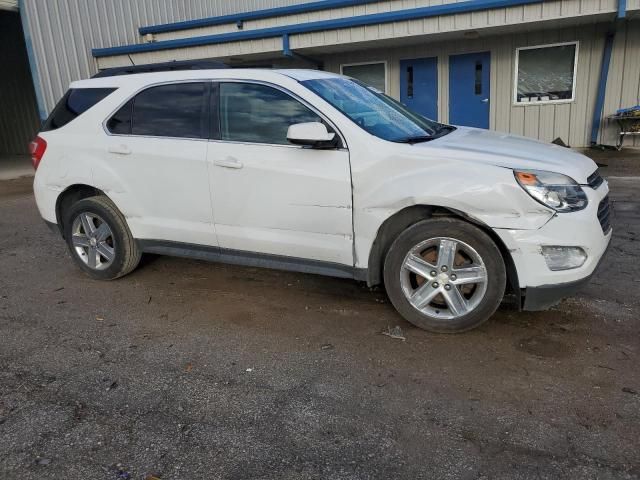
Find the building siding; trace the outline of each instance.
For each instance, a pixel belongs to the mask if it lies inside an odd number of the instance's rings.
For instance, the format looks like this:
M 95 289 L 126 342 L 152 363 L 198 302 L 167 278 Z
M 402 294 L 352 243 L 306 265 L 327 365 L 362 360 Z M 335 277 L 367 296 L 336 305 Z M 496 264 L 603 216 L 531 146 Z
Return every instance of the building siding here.
M 137 30 L 141 26 L 152 25 L 289 5 L 306 2 L 312 0 L 246 0 L 222 1 L 200 0 L 45 0 L 22 0 L 21 7 L 26 15 L 29 28 L 32 34 L 32 43 L 38 74 L 38 86 L 41 90 L 45 113 L 49 113 L 72 81 L 89 77 L 97 72 L 97 64 L 91 53 L 91 49 L 142 42 Z
M 559 29 L 535 31 L 468 40 L 458 40 L 423 44 L 386 49 L 361 50 L 357 52 L 339 53 L 324 57 L 326 70 L 340 73 L 340 64 L 380 61 L 387 61 L 388 93 L 396 98 L 400 98 L 400 61 L 405 59 L 438 56 L 438 119 L 447 123 L 449 115 L 449 74 L 448 63 L 449 55 L 479 51 L 491 51 L 491 88 L 490 125 L 492 129 L 526 136 L 549 142 L 559 137 L 565 142 L 576 147 L 588 146 L 606 32 L 612 27 L 607 24 L 594 24 Z M 515 52 L 518 47 L 541 45 L 575 40 L 579 42 L 575 101 L 568 103 L 537 105 L 513 105 L 513 95 L 515 68 Z M 640 86 L 640 22 L 628 22 L 617 34 L 613 50 L 604 112 L 605 116 L 624 106 L 639 104 Z M 615 143 L 616 126 L 603 122 L 601 132 L 601 143 L 610 144 Z M 627 145 L 640 145 L 638 137 L 633 140 L 627 140 Z
M 290 39 L 291 48 L 324 61 L 326 69 L 338 72 L 342 63 L 384 60 L 388 62 L 389 93 L 399 98 L 399 63 L 401 59 L 437 55 L 439 68 L 439 119 L 448 121 L 448 55 L 489 49 L 492 55 L 490 120 L 491 128 L 549 141 L 559 137 L 573 146 L 588 145 L 606 30 L 613 28 L 611 20 L 618 7 L 618 0 L 549 0 L 541 3 L 394 23 L 293 35 Z M 159 24 L 300 3 L 306 0 L 242 0 L 238 2 L 150 0 L 131 2 L 127 0 L 50 0 L 46 2 L 25 0 L 23 5 L 31 32 L 45 111 L 50 111 L 72 80 L 90 77 L 98 68 L 186 59 L 219 58 L 251 61 L 266 60 L 277 66 L 301 65 L 282 57 L 282 38 L 271 38 L 100 58 L 97 62 L 91 55 L 91 49 L 143 42 L 137 31 L 140 26 Z M 575 102 L 565 104 L 514 106 L 512 96 L 516 47 L 579 40 L 579 58 Z M 619 26 L 614 45 L 604 111 L 605 116 L 622 107 L 640 103 L 640 32 L 638 20 Z M 244 22 L 245 30 L 456 2 L 460 0 L 389 0 L 370 4 Z M 157 34 L 156 39 L 171 39 L 238 30 L 235 24 Z M 601 143 L 612 144 L 615 140 L 615 126 L 603 121 L 600 136 Z M 627 0 L 627 8 L 637 19 L 640 0 Z M 477 29 L 481 37 L 473 40 L 464 39 L 462 32 Z M 640 138 L 636 137 L 627 144 L 640 145 Z

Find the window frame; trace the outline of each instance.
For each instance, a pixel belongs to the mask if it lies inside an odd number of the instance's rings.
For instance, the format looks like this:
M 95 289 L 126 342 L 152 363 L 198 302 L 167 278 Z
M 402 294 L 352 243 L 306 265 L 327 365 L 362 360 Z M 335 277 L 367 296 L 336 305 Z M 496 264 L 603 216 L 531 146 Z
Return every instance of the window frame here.
M 211 131 L 212 119 L 211 115 L 212 83 L 211 79 L 187 79 L 183 80 L 178 80 L 161 82 L 145 85 L 126 97 L 102 122 L 103 131 L 109 136 L 160 139 L 187 140 L 188 141 L 208 141 L 211 137 Z M 141 93 L 152 88 L 167 85 L 172 85 L 187 84 L 190 83 L 202 83 L 208 86 L 205 96 L 206 115 L 207 135 L 200 138 L 150 135 L 141 135 L 130 133 L 126 134 L 120 133 L 113 133 L 108 128 L 108 123 L 115 114 L 130 101 L 133 100 L 131 110 L 131 123 L 133 120 L 133 111 L 135 108 L 135 97 Z
M 389 90 L 389 77 L 388 60 L 374 60 L 376 61 L 371 61 L 350 63 L 340 64 L 340 74 L 342 75 L 349 76 L 344 74 L 344 67 L 361 66 L 365 65 L 384 64 L 384 74 L 385 78 L 384 80 L 385 88 L 383 93 L 388 94 Z
M 265 81 L 249 79 L 228 78 L 212 79 L 214 86 L 211 90 L 212 93 L 210 102 L 213 106 L 215 98 L 218 107 L 216 112 L 217 116 L 217 138 L 210 137 L 208 141 L 232 144 L 255 145 L 290 148 L 305 149 L 310 148 L 304 145 L 286 144 L 281 144 L 228 140 L 221 139 L 220 116 L 220 109 L 221 105 L 220 98 L 220 83 L 241 83 L 261 85 L 273 88 L 282 92 L 303 105 L 317 115 L 331 127 L 338 136 L 340 141 L 335 150 L 348 150 L 347 144 L 344 136 L 334 123 L 324 114 L 320 110 L 298 95 L 282 86 Z M 211 108 L 210 118 L 213 113 L 213 109 Z
M 101 124 L 104 132 L 107 136 L 146 138 L 157 138 L 194 141 L 207 141 L 256 145 L 264 145 L 289 148 L 309 148 L 302 145 L 265 144 L 249 142 L 237 142 L 220 139 L 219 99 L 220 83 L 236 82 L 256 84 L 268 86 L 281 91 L 295 99 L 314 112 L 328 124 L 339 137 L 340 141 L 336 150 L 348 151 L 347 140 L 335 123 L 325 114 L 309 102 L 295 93 L 282 86 L 265 81 L 251 79 L 233 78 L 208 78 L 204 79 L 189 79 L 158 82 L 142 86 L 123 99 L 106 117 Z M 209 91 L 208 110 L 209 134 L 204 138 L 173 137 L 157 136 L 148 136 L 128 134 L 112 133 L 107 126 L 110 119 L 127 103 L 144 90 L 158 86 L 185 83 L 206 83 L 210 85 Z M 217 116 L 217 124 L 213 122 L 213 113 Z M 218 107 L 215 112 L 213 108 L 217 103 Z M 213 128 L 215 125 L 215 133 Z
M 512 106 L 530 106 L 556 104 L 574 103 L 576 99 L 577 73 L 579 57 L 579 40 L 563 42 L 548 44 L 541 44 L 532 46 L 518 47 L 515 52 L 515 60 Z M 531 102 L 519 102 L 517 97 L 518 93 L 519 59 L 521 50 L 527 50 L 558 47 L 568 45 L 574 45 L 575 49 L 572 84 L 571 98 L 567 99 L 550 100 Z

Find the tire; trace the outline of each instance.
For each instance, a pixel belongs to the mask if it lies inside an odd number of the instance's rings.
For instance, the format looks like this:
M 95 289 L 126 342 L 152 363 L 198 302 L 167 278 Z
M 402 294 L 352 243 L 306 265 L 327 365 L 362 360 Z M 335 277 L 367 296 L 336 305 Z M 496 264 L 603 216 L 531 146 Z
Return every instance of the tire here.
M 401 233 L 391 246 L 386 256 L 384 266 L 384 280 L 387 293 L 396 310 L 408 321 L 418 327 L 435 333 L 457 333 L 476 328 L 490 318 L 498 307 L 504 295 L 506 282 L 506 270 L 500 250 L 486 233 L 473 225 L 455 218 L 440 217 L 421 221 L 411 226 Z
M 124 217 L 110 199 L 105 196 L 96 196 L 83 199 L 72 205 L 67 211 L 63 212 L 65 239 L 71 256 L 76 264 L 90 277 L 99 280 L 112 280 L 123 276 L 136 269 L 141 257 L 141 252 L 127 225 Z

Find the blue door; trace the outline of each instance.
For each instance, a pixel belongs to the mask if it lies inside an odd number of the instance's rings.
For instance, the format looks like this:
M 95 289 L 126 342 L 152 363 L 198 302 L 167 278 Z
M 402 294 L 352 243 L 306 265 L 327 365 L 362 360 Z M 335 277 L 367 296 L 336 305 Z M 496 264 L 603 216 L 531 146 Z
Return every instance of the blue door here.
M 481 52 L 468 54 L 455 55 L 449 56 L 449 122 L 455 125 L 475 127 L 489 129 L 490 65 L 490 52 Z
M 430 119 L 437 120 L 437 96 L 438 92 L 437 73 L 437 57 L 406 60 L 400 61 L 401 102 L 410 109 Z

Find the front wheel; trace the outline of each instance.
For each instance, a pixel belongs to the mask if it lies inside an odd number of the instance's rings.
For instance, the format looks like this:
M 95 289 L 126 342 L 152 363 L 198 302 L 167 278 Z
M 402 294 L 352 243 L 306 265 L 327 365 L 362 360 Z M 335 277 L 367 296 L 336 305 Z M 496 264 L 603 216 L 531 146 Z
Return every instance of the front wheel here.
M 497 309 L 504 295 L 506 280 L 505 265 L 499 249 L 487 234 L 475 226 L 455 218 L 433 218 L 416 223 L 401 233 L 391 246 L 385 260 L 384 269 L 385 288 L 393 305 L 406 320 L 423 329 L 440 333 L 455 333 L 475 328 L 487 320 Z

